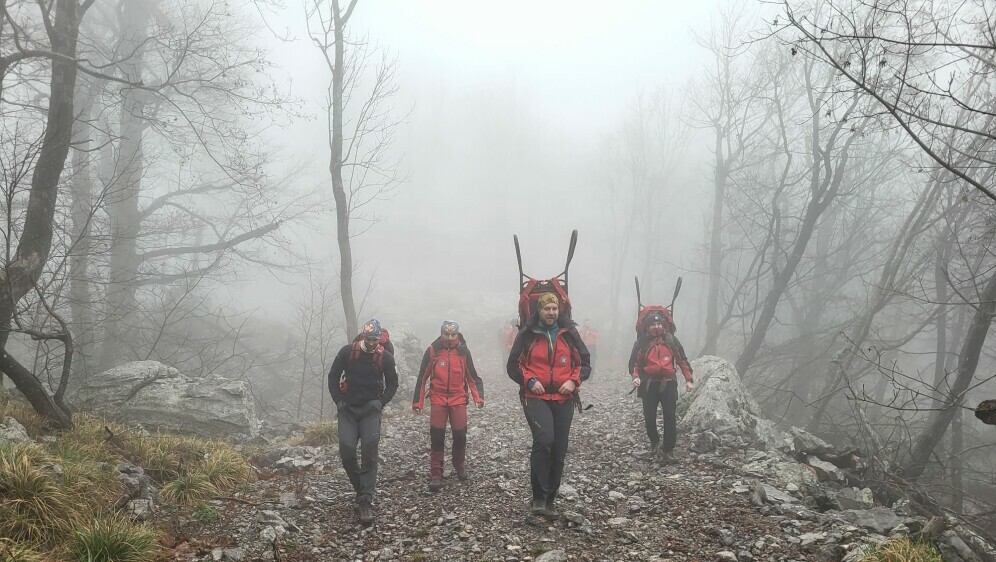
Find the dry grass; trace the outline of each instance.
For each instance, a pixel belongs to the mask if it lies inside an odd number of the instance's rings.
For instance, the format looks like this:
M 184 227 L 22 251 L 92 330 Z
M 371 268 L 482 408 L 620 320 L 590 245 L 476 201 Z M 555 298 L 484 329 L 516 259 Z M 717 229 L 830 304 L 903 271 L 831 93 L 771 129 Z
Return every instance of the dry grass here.
M 142 562 L 156 559 L 158 535 L 153 530 L 108 513 L 110 508 L 123 491 L 115 465 L 126 461 L 142 467 L 161 489 L 164 499 L 181 504 L 193 504 L 237 488 L 252 479 L 252 471 L 244 456 L 227 443 L 173 435 L 150 435 L 141 430 L 85 415 L 76 415 L 74 430 L 54 433 L 54 440 L 39 444 L 0 443 L 0 558 L 2 562 L 28 562 L 76 560 L 90 562 Z M 25 404 L 13 401 L 0 405 L 0 416 L 12 416 L 20 422 L 34 438 L 45 434 L 45 423 Z
M 78 499 L 53 479 L 52 474 L 38 468 L 48 460 L 38 448 L 21 444 L 0 445 L 0 503 L 5 507 L 3 515 L 0 519 L 0 536 L 20 544 L 52 544 L 69 529 L 79 508 Z
M 0 561 L 5 562 L 46 562 L 50 559 L 28 546 L 16 543 L 9 539 L 0 538 Z
M 158 543 L 159 535 L 155 530 L 143 525 L 138 525 L 119 517 L 108 517 L 86 521 L 75 527 L 72 533 L 72 537 L 66 549 L 72 560 L 79 562 L 151 562 L 156 559 L 160 549 Z
M 205 474 L 198 472 L 189 472 L 180 476 L 164 485 L 161 491 L 162 497 L 172 503 L 188 505 L 202 501 L 218 495 L 218 489 Z
M 319 421 L 308 425 L 301 436 L 294 439 L 292 443 L 296 445 L 319 446 L 325 446 L 336 445 L 338 442 L 338 431 L 337 422 L 333 421 Z
M 904 537 L 890 540 L 881 544 L 872 552 L 861 558 L 858 562 L 943 562 L 943 558 L 937 550 L 930 544 L 916 541 Z

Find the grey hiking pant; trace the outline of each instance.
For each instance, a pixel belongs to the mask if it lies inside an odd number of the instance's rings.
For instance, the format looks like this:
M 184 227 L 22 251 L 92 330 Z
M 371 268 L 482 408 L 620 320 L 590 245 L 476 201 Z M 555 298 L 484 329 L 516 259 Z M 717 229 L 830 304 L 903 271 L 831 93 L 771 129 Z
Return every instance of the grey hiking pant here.
M 551 502 L 556 498 L 563 477 L 570 430 L 575 406 L 572 401 L 560 402 L 529 398 L 522 398 L 525 415 L 531 429 L 533 440 L 530 457 L 531 486 L 533 499 Z
M 378 450 L 381 422 L 381 411 L 383 406 L 379 400 L 372 400 L 364 403 L 353 405 L 343 404 L 338 409 L 338 431 L 340 459 L 355 492 L 357 502 L 372 502 L 376 484 L 378 464 Z M 358 444 L 360 449 L 360 461 L 357 460 L 357 450 Z

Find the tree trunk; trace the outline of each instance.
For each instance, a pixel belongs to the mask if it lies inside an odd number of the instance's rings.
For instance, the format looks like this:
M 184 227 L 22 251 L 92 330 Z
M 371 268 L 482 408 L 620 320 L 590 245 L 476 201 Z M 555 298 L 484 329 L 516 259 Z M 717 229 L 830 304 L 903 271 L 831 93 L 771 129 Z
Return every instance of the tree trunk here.
M 111 223 L 111 245 L 106 310 L 104 317 L 104 336 L 98 361 L 100 370 L 106 370 L 117 365 L 122 357 L 123 344 L 131 340 L 129 324 L 137 305 L 135 296 L 139 262 L 137 246 L 140 229 L 139 199 L 144 171 L 142 136 L 146 125 L 144 117 L 146 98 L 145 91 L 125 86 L 121 89 L 120 138 L 113 184 L 108 194 L 108 211 Z M 148 41 L 148 27 L 152 14 L 151 0 L 132 0 L 124 3 L 121 18 L 122 37 L 121 42 L 122 52 L 133 53 L 121 66 L 126 80 L 136 83 L 142 82 L 144 44 Z
M 948 319 L 948 307 L 946 303 L 948 298 L 946 270 L 950 259 L 951 247 L 950 237 L 943 233 L 938 238 L 938 249 L 935 255 L 934 273 L 935 295 L 935 300 L 938 304 L 938 310 L 936 322 L 936 334 L 934 388 L 940 390 L 947 376 L 947 363 L 948 345 L 947 341 Z M 939 408 L 943 405 L 939 393 L 935 393 L 933 408 Z
M 335 36 L 335 59 L 333 71 L 332 104 L 332 121 L 330 145 L 330 163 L 329 168 L 336 209 L 337 236 L 340 258 L 340 292 L 346 324 L 347 338 L 351 339 L 359 332 L 357 314 L 354 301 L 352 277 L 354 273 L 349 230 L 350 214 L 349 201 L 345 192 L 342 174 L 344 136 L 343 129 L 344 93 L 345 26 L 338 0 L 332 0 Z
M 951 449 L 952 454 L 951 469 L 951 483 L 953 490 L 953 498 L 952 507 L 955 512 L 960 514 L 964 512 L 964 491 L 962 454 L 964 451 L 964 441 L 963 422 L 964 414 L 961 408 L 956 408 L 954 419 L 953 418 Z
M 13 260 L 3 269 L 0 285 L 0 327 L 10 327 L 17 302 L 33 288 L 41 276 L 51 250 L 59 183 L 69 151 L 74 118 L 74 99 L 77 70 L 75 60 L 79 28 L 80 8 L 76 0 L 55 0 L 55 11 L 49 36 L 52 51 L 62 56 L 51 60 L 50 92 L 46 124 L 43 139 L 33 171 L 24 225 Z M 38 413 L 62 428 L 72 428 L 71 417 L 54 403 L 38 379 L 9 355 L 5 349 L 9 332 L 0 329 L 0 370 L 10 378 Z
M 93 86 L 84 82 L 77 87 L 76 100 L 78 116 L 74 131 L 74 149 L 72 163 L 71 202 L 72 233 L 73 247 L 70 257 L 70 298 L 71 324 L 76 335 L 75 341 L 78 348 L 78 356 L 75 363 L 74 378 L 85 385 L 87 361 L 90 351 L 90 335 L 92 330 L 91 307 L 88 266 L 92 245 L 89 232 L 93 213 L 93 186 L 90 158 L 95 146 L 91 141 L 92 128 L 90 124 L 94 99 Z
M 903 471 L 905 476 L 914 480 L 920 477 L 925 469 L 931 455 L 944 436 L 958 409 L 962 407 L 965 393 L 972 382 L 996 309 L 996 274 L 992 274 L 981 295 L 971 324 L 968 330 L 959 355 L 959 362 L 956 378 L 951 390 L 947 404 L 944 409 L 934 411 L 926 428 L 915 444 Z
M 705 343 L 701 351 L 701 355 L 715 355 L 717 348 L 720 330 L 719 319 L 719 308 L 720 290 L 723 279 L 723 241 L 722 236 L 726 186 L 728 174 L 728 167 L 723 155 L 723 130 L 717 126 L 715 144 L 716 158 L 714 184 L 714 194 L 709 251 L 709 281 L 707 301 L 706 330 Z

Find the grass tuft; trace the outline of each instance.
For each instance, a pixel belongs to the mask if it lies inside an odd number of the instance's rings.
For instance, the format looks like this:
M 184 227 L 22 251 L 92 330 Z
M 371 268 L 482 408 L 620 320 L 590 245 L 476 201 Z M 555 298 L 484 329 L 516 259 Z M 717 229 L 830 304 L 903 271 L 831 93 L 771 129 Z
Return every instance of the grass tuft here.
M 72 515 L 76 511 L 72 496 L 49 475 L 34 466 L 33 459 L 41 460 L 37 448 L 22 444 L 0 445 L 0 502 L 5 508 L 0 520 L 0 536 L 21 543 L 34 544 L 51 543 L 71 526 Z
M 337 422 L 333 421 L 320 421 L 308 425 L 305 429 L 302 435 L 293 440 L 293 444 L 297 445 L 318 446 L 325 446 L 336 445 L 338 442 L 338 429 Z
M 90 520 L 74 528 L 67 551 L 73 561 L 80 562 L 152 562 L 159 553 L 158 533 L 149 527 L 132 523 L 122 517 L 110 517 Z
M 858 562 L 944 562 L 940 553 L 930 544 L 913 540 L 907 537 L 888 540 L 878 546 L 875 550 L 861 558 Z
M 212 497 L 218 495 L 218 490 L 211 482 L 206 474 L 198 472 L 189 472 L 165 484 L 160 493 L 166 500 L 174 503 L 186 505 L 199 502 Z

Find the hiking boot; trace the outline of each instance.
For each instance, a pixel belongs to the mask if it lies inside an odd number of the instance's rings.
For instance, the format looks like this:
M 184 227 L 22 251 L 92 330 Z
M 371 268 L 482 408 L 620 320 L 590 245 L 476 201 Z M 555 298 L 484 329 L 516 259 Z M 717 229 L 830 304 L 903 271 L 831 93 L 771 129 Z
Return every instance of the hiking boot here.
M 663 464 L 670 465 L 678 464 L 679 460 L 674 456 L 673 452 L 669 451 L 661 453 L 661 460 Z
M 444 486 L 442 479 L 432 479 L 429 484 L 428 489 L 432 492 L 437 492 L 441 490 Z
M 660 442 L 653 443 L 652 441 L 649 451 L 646 453 L 645 458 L 652 459 L 659 455 L 661 451 L 661 446 Z
M 456 469 L 456 474 L 458 478 L 460 481 L 464 481 L 468 480 L 469 476 L 467 471 L 465 468 L 461 467 Z
M 550 498 L 545 503 L 543 516 L 553 520 L 559 519 L 561 515 L 559 511 L 556 510 L 554 503 L 554 499 Z
M 541 499 L 536 499 L 534 498 L 530 505 L 530 515 L 543 516 L 546 511 L 546 505 L 545 500 Z
M 358 520 L 363 525 L 369 525 L 373 523 L 375 519 L 375 514 L 372 506 L 369 501 L 361 501 L 357 507 Z

